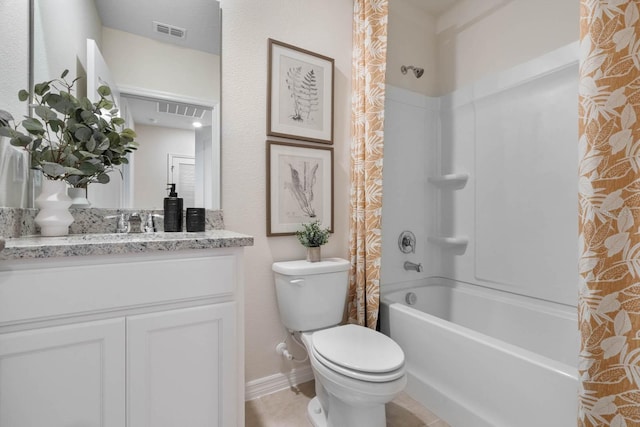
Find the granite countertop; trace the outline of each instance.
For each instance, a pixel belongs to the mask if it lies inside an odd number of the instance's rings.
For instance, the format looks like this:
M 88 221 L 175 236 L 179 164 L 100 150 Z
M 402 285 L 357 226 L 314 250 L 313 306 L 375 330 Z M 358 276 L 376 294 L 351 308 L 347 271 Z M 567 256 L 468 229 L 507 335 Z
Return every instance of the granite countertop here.
M 142 253 L 154 251 L 174 251 L 192 249 L 204 249 L 249 246 L 253 246 L 253 237 L 226 230 L 212 230 L 203 232 L 182 232 L 172 233 L 168 232 L 119 234 L 73 234 L 61 237 L 30 236 L 5 239 L 5 249 L 0 251 L 0 261 L 22 259 L 37 259 L 54 257 L 119 254 Z

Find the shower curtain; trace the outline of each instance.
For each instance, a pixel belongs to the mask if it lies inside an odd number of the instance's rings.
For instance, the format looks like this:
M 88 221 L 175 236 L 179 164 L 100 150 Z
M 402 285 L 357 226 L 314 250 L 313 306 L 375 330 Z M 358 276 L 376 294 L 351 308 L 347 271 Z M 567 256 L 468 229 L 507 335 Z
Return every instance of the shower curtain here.
M 383 151 L 383 132 L 387 31 L 388 0 L 354 0 L 352 91 L 352 119 L 350 222 L 350 255 L 351 265 L 348 301 L 348 321 L 375 329 L 377 324 L 379 303 L 379 287 L 381 252 L 382 169 Z
M 578 426 L 600 426 L 623 427 L 640 426 L 640 120 L 640 13 L 638 1 L 620 0 L 581 0 L 581 42 L 579 127 L 580 131 L 579 150 L 579 233 L 580 263 L 579 323 L 581 338 L 579 364 L 580 385 Z

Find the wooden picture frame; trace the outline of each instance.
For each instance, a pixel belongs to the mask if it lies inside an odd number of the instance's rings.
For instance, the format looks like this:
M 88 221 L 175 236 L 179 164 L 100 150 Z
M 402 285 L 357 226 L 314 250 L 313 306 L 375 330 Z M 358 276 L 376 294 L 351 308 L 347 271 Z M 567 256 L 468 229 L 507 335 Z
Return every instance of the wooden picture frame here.
M 308 141 L 327 144 L 333 144 L 334 66 L 334 59 L 311 52 L 273 39 L 268 39 L 268 82 L 267 105 L 267 135 Z
M 333 205 L 334 192 L 333 187 L 333 148 L 324 146 L 311 146 L 303 144 L 267 141 L 266 145 L 267 195 L 267 236 L 277 236 L 292 235 L 301 228 L 302 224 L 319 220 L 322 228 L 328 228 L 332 233 L 334 224 Z

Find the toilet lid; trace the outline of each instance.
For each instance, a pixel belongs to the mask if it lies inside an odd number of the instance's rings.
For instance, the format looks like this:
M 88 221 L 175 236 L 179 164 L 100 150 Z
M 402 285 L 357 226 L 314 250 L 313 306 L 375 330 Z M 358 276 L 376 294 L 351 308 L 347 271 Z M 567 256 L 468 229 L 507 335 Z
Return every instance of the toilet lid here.
M 404 366 L 404 353 L 398 344 L 383 334 L 368 328 L 351 324 L 318 331 L 313 334 L 313 346 L 315 351 L 325 359 L 339 366 L 352 370 L 371 373 L 385 373 L 397 370 Z

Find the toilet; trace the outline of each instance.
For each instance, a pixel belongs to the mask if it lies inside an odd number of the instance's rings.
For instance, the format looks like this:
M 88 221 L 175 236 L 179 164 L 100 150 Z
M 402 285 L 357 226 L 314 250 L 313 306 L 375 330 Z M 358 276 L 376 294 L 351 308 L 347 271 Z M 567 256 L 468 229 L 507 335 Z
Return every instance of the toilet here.
M 390 338 L 369 328 L 350 324 L 338 326 L 342 322 L 348 288 L 348 273 L 350 264 L 346 259 L 328 258 L 319 262 L 311 263 L 304 260 L 273 263 L 278 304 L 282 322 L 289 331 L 299 333 L 308 353 L 316 384 L 316 396 L 308 405 L 308 417 L 314 427 L 386 427 L 385 405 L 400 393 L 406 385 L 404 354 L 401 348 Z

